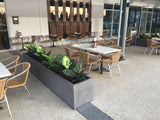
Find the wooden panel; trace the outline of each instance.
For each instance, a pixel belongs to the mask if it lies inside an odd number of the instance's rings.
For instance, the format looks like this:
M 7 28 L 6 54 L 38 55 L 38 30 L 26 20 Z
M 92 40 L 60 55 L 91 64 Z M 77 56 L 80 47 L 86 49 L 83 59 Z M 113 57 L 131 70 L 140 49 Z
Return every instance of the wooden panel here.
M 77 25 L 78 25 L 77 22 L 74 22 L 74 33 L 77 32 L 78 32 Z
M 65 29 L 66 27 L 66 29 L 65 33 L 68 34 L 72 33 L 71 32 L 71 27 L 69 22 L 66 22 Z
M 57 27 L 55 23 L 51 22 L 50 25 L 50 34 L 56 34 L 57 32 Z
M 60 23 L 59 24 L 59 34 L 63 36 L 63 22 L 62 22 Z
M 90 32 L 90 25 L 88 21 L 85 25 L 85 32 Z
M 81 21 L 79 24 L 79 32 L 81 33 L 85 33 L 83 29 L 83 23 Z

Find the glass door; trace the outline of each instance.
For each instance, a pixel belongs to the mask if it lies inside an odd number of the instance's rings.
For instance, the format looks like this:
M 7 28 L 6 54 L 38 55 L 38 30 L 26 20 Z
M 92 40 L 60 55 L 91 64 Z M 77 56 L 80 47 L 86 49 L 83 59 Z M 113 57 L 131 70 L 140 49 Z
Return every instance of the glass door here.
M 8 33 L 6 21 L 5 8 L 4 2 L 5 1 L 1 0 L 0 5 L 0 50 L 9 49 L 10 45 L 9 44 Z

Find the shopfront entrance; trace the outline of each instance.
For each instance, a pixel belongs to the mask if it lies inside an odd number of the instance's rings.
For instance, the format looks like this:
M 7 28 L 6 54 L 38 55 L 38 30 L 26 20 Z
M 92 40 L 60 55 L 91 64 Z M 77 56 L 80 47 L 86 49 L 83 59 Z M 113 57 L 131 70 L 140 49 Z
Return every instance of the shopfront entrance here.
M 0 0 L 0 50 L 3 50 L 11 48 L 9 46 L 9 44 L 8 33 L 6 21 L 5 6 L 4 1 L 2 0 Z

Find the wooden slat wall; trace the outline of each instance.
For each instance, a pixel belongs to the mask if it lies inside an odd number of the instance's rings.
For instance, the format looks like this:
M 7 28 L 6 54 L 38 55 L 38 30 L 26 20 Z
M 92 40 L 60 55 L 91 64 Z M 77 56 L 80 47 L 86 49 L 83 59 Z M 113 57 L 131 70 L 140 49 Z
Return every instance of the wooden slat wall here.
M 48 18 L 50 34 L 59 34 L 64 36 L 62 37 L 66 37 L 67 35 L 68 34 L 77 32 L 80 33 L 85 33 L 90 32 L 91 18 L 91 9 L 90 11 L 91 7 L 91 1 L 89 4 L 89 19 L 87 22 L 85 16 L 86 2 L 83 3 L 83 19 L 84 20 L 80 21 L 80 17 L 79 12 L 80 4 L 78 0 L 77 3 L 77 21 L 73 21 L 73 2 L 70 2 L 70 21 L 66 21 L 66 3 L 64 0 L 63 5 L 63 21 L 59 21 L 58 16 L 58 1 L 56 0 L 55 3 L 55 8 L 56 16 L 55 21 L 52 21 L 50 15 L 50 0 L 47 1 L 48 11 Z

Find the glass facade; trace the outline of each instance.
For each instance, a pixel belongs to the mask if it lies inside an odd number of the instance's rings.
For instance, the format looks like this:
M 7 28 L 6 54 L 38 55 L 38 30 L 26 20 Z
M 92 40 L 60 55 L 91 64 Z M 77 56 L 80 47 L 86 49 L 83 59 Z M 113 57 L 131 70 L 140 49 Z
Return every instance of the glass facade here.
M 129 29 L 133 29 L 133 28 L 137 30 L 137 34 L 149 33 L 150 32 L 155 33 L 160 32 L 160 9 L 148 8 L 144 7 L 130 6 L 129 11 L 128 23 L 128 27 Z M 113 35 L 118 35 L 119 19 L 119 17 L 120 5 L 116 4 L 104 4 L 104 9 L 103 26 L 103 31 L 108 31 L 108 37 L 111 37 Z

